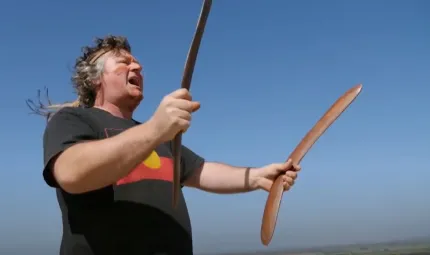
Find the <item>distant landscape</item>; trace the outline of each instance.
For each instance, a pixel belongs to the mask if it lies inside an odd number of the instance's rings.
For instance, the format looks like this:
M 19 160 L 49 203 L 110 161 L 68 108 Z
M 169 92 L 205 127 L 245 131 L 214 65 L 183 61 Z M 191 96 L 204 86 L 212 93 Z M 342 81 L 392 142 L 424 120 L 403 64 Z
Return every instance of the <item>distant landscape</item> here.
M 267 252 L 263 252 L 231 253 L 212 253 L 212 255 L 430 255 L 430 237 L 426 238 L 423 238 L 411 240 L 407 240 L 370 244 L 356 244 L 336 246 L 331 246 L 296 249 L 287 249 Z

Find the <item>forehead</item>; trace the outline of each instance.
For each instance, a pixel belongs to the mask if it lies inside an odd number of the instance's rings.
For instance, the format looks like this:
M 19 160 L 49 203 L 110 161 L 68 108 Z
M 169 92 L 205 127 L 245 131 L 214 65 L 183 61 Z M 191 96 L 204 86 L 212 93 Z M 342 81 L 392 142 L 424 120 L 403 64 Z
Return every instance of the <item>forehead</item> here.
M 116 60 L 126 60 L 132 62 L 138 62 L 138 61 L 131 53 L 126 51 L 127 50 L 121 50 L 117 51 L 111 51 L 107 53 L 107 57 Z

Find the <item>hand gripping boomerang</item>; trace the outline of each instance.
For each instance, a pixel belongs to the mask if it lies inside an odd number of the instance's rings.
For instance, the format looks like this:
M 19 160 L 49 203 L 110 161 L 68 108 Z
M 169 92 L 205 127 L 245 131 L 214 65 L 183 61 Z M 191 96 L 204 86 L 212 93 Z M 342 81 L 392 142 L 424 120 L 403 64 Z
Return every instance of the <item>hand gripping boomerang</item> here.
M 212 4 L 212 0 L 204 0 L 204 1 L 199 18 L 195 32 L 187 57 L 181 84 L 181 88 L 190 89 L 191 82 L 196 61 L 200 45 L 203 35 L 205 29 L 206 23 Z M 182 138 L 182 134 L 180 133 L 175 136 L 173 143 L 174 168 L 173 179 L 173 207 L 176 207 L 178 201 L 178 197 L 180 193 L 181 185 L 180 178 L 181 172 L 181 156 Z
M 299 164 L 300 162 L 313 145 L 319 138 L 330 126 L 348 107 L 360 93 L 362 88 L 362 84 L 359 84 L 350 89 L 335 102 L 331 107 L 320 119 L 301 141 L 290 155 L 289 158 L 294 163 Z M 282 178 L 282 173 L 275 180 L 270 190 L 266 204 L 262 220 L 261 233 L 261 241 L 266 246 L 271 242 L 276 224 L 281 201 L 284 190 Z

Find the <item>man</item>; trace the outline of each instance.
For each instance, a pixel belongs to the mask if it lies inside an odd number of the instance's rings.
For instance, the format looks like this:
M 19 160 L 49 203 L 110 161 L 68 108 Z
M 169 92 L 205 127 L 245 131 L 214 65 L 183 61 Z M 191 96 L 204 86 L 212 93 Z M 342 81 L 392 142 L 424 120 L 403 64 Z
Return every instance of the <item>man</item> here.
M 176 209 L 172 207 L 172 140 L 177 133 L 186 131 L 190 127 L 192 113 L 199 109 L 200 103 L 193 100 L 188 90 L 179 89 L 164 97 L 152 117 L 143 124 L 133 119 L 133 113 L 143 98 L 143 84 L 142 67 L 132 55 L 130 46 L 126 38 L 117 36 L 96 39 L 94 47 L 84 47 L 82 56 L 77 59 L 72 80 L 78 95 L 78 100 L 57 111 L 49 120 L 44 135 L 44 179 L 49 186 L 56 188 L 63 219 L 63 233 L 60 255 L 155 254 L 171 254 L 188 255 L 193 254 L 192 234 L 188 212 L 182 192 Z M 272 164 L 260 168 L 236 167 L 220 163 L 208 162 L 187 147 L 183 145 L 181 182 L 185 186 L 222 194 L 245 192 L 261 189 L 269 190 L 276 175 L 281 172 L 287 172 L 284 177 L 285 191 L 292 186 L 300 167 L 289 162 Z

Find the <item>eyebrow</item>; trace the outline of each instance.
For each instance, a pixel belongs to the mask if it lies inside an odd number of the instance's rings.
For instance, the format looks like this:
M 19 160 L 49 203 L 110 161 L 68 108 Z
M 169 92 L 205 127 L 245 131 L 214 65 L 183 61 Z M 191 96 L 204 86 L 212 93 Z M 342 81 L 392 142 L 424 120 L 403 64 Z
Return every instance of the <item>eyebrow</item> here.
M 117 57 L 119 58 L 117 59 L 122 60 L 126 60 L 132 62 L 139 63 L 140 65 L 140 63 L 135 57 L 128 55 L 121 55 Z

